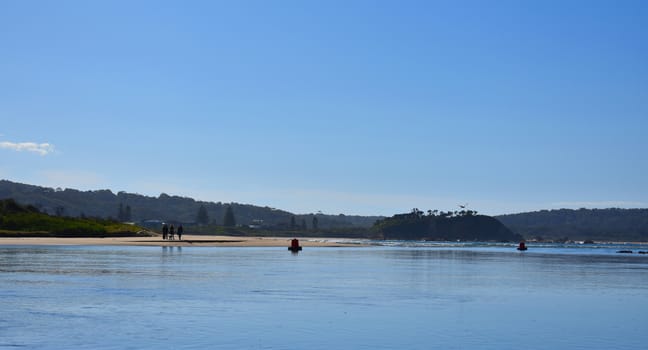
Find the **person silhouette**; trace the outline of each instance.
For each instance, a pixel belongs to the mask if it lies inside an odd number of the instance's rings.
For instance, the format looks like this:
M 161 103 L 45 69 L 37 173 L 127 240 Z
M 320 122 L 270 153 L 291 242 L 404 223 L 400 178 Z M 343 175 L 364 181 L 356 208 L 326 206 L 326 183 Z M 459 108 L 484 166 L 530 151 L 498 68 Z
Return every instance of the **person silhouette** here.
M 169 238 L 170 240 L 174 240 L 175 230 L 174 226 L 175 225 L 171 224 L 169 230 Z
M 166 223 L 164 223 L 162 229 L 163 240 L 166 240 L 168 235 L 168 231 L 169 231 L 168 227 Z
M 179 240 L 183 239 L 182 238 L 183 231 L 183 227 L 182 224 L 180 224 L 177 229 L 178 239 Z

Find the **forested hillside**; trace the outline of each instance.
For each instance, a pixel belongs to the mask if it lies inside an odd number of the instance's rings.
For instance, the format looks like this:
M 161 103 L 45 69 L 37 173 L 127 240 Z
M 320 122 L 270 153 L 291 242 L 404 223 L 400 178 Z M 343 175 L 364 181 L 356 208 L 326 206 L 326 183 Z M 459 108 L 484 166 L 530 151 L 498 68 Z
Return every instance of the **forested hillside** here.
M 528 239 L 573 240 L 591 240 L 648 241 L 648 209 L 625 209 L 611 208 L 609 209 L 585 209 L 573 210 L 569 209 L 551 210 L 497 216 L 497 218 L 514 232 L 523 235 Z
M 122 221 L 143 222 L 147 220 L 158 220 L 188 223 L 196 222 L 201 207 L 205 208 L 207 223 L 222 225 L 228 207 L 232 208 L 236 224 L 245 225 L 261 225 L 269 227 L 291 227 L 292 222 L 299 227 L 305 226 L 310 229 L 316 224 L 318 228 L 369 227 L 381 217 L 350 216 L 346 215 L 305 214 L 299 215 L 273 208 L 245 204 L 197 201 L 191 198 L 171 195 L 163 193 L 156 197 L 124 192 L 113 193 L 109 190 L 81 191 L 73 189 L 57 189 L 18 183 L 0 179 L 0 199 L 13 198 L 19 203 L 33 206 L 42 212 L 57 216 L 112 218 Z

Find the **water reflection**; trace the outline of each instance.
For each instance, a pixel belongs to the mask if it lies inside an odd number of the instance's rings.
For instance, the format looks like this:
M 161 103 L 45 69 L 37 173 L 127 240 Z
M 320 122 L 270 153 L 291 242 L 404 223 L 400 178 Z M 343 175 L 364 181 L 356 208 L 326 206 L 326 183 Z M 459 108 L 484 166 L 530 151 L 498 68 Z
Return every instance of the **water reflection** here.
M 647 259 L 610 255 L 557 254 L 548 252 L 519 253 L 513 249 L 421 248 L 310 248 L 298 255 L 287 254 L 284 248 L 105 247 L 0 247 L 0 348 L 9 344 L 31 348 L 55 349 L 66 348 L 150 348 L 189 347 L 349 349 L 364 348 L 393 348 L 428 349 L 432 343 L 439 348 L 518 348 L 520 343 L 531 348 L 640 348 L 648 339 L 642 326 L 648 321 L 645 311 L 648 305 Z M 528 334 L 570 334 L 570 337 L 544 337 L 541 345 L 529 343 Z
M 180 246 L 162 246 L 161 249 L 162 247 L 163 256 L 178 254 L 181 254 L 182 252 L 182 247 Z

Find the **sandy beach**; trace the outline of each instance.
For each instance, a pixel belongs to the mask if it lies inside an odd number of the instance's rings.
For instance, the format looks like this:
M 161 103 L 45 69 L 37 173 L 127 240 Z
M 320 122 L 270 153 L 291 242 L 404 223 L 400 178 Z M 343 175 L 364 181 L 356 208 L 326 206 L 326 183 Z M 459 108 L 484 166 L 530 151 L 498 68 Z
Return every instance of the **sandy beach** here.
M 147 237 L 123 237 L 101 238 L 63 238 L 41 237 L 4 237 L 0 238 L 0 245 L 115 245 L 138 246 L 188 246 L 225 247 L 289 247 L 291 238 L 283 237 L 245 237 L 223 236 L 183 235 L 183 240 L 163 240 L 161 236 Z M 358 246 L 358 244 L 336 242 L 332 239 L 320 238 L 304 238 L 300 240 L 300 245 L 304 247 L 333 247 Z

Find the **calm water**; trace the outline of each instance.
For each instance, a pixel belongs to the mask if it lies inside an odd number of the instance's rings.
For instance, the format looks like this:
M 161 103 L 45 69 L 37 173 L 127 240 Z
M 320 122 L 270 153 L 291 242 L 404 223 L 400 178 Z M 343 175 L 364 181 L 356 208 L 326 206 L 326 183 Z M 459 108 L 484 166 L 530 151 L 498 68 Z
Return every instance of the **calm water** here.
M 297 255 L 280 248 L 203 248 L 121 247 L 0 247 L 0 349 L 161 349 L 165 348 L 228 349 L 642 349 L 648 345 L 648 255 L 616 255 L 617 247 L 601 246 L 591 247 L 537 246 L 522 254 L 509 246 L 421 246 L 340 248 L 307 248 Z

